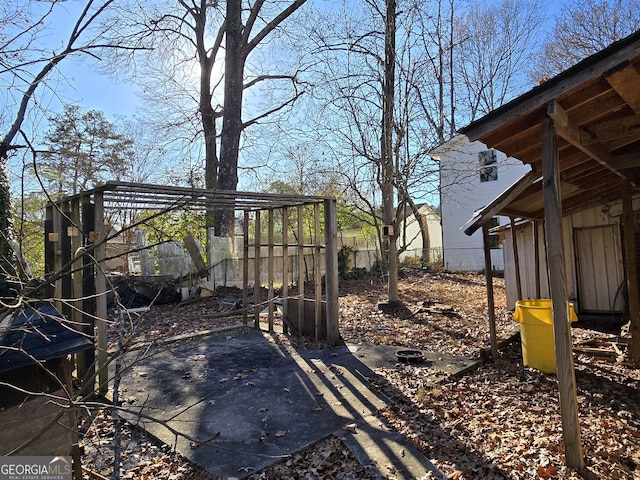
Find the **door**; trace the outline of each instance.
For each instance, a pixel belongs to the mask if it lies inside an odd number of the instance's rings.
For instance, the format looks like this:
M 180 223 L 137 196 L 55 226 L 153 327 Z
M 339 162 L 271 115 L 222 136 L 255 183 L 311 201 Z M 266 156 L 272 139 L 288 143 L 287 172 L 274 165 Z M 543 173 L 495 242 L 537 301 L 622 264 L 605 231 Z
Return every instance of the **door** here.
M 576 259 L 576 266 L 580 311 L 587 312 L 622 312 L 624 307 L 623 291 L 624 287 L 624 272 L 620 238 L 617 227 L 611 225 L 574 229 L 574 243 Z

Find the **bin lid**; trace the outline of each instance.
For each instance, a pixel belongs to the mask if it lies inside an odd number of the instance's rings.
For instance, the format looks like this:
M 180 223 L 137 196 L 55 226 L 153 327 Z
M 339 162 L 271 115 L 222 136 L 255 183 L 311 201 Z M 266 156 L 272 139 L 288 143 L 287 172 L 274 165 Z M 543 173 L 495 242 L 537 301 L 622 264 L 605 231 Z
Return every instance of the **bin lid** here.
M 525 300 L 516 301 L 516 304 L 513 316 L 515 322 L 522 323 L 524 316 L 524 311 L 529 309 L 536 310 L 544 310 L 544 309 L 552 311 L 552 303 L 551 299 L 529 299 Z M 571 322 L 576 322 L 578 318 L 575 312 L 574 303 L 569 300 L 569 318 Z

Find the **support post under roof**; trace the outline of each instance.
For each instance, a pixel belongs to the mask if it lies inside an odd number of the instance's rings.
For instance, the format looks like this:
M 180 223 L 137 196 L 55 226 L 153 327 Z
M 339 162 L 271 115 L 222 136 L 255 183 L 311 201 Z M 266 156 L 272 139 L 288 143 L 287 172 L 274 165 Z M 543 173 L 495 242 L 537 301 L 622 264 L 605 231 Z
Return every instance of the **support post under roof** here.
M 584 464 L 579 423 L 576 386 L 569 318 L 569 307 L 564 266 L 562 215 L 559 185 L 558 150 L 556 130 L 553 119 L 545 116 L 542 120 L 542 161 L 544 208 L 546 229 L 545 236 L 553 316 L 553 322 L 559 394 L 566 462 L 570 468 L 583 468 Z

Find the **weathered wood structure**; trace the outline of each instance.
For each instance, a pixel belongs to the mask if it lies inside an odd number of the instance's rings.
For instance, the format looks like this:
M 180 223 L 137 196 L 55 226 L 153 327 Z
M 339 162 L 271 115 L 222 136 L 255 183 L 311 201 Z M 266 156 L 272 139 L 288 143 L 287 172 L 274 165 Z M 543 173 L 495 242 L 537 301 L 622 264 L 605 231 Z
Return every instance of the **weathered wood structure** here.
M 307 331 L 310 323 L 317 338 L 323 338 L 333 345 L 339 341 L 338 316 L 338 283 L 336 201 L 332 198 L 213 190 L 119 182 L 109 182 L 94 189 L 50 203 L 47 208 L 45 227 L 46 275 L 52 281 L 49 293 L 58 303 L 60 309 L 65 312 L 92 337 L 95 329 L 98 382 L 101 392 L 107 392 L 107 295 L 110 289 L 107 284 L 105 246 L 109 240 L 140 223 L 140 216 L 130 225 L 121 225 L 116 233 L 107 233 L 105 219 L 109 212 L 127 210 L 131 212 L 151 212 L 156 218 L 180 210 L 232 209 L 241 220 L 244 240 L 242 274 L 244 324 L 253 316 L 255 328 L 260 328 L 260 314 L 267 308 L 267 329 L 273 332 L 275 304 L 282 304 L 284 317 L 295 319 L 291 324 L 297 332 Z M 297 251 L 299 265 L 295 272 L 285 260 L 282 266 L 283 278 L 280 294 L 276 299 L 274 284 L 274 232 L 277 227 L 283 242 L 276 245 L 284 251 L 283 259 L 289 259 L 288 251 Z M 315 252 L 314 283 L 310 292 L 306 290 L 304 256 L 307 251 Z M 303 240 L 309 238 L 309 229 L 303 221 L 307 210 L 313 211 L 312 243 L 306 245 Z M 79 372 L 87 372 L 94 359 L 92 354 L 79 359 Z M 261 259 L 266 246 L 267 280 L 265 285 Z M 295 302 L 297 312 L 287 312 L 292 298 L 306 300 Z M 293 298 L 289 291 L 289 284 L 297 285 L 297 295 Z M 313 301 L 313 318 L 309 318 L 309 308 L 304 305 Z M 252 272 L 249 267 L 250 250 L 254 251 Z M 320 264 L 320 251 L 324 252 L 324 266 Z M 295 236 L 290 233 L 292 227 L 298 232 Z M 267 298 L 262 298 L 266 286 Z M 321 222 L 321 208 L 325 216 Z
M 640 32 L 636 32 L 551 79 L 466 127 L 461 131 L 471 140 L 479 140 L 531 166 L 531 172 L 487 206 L 473 219 L 466 230 L 468 234 L 487 224 L 495 214 L 507 215 L 515 219 L 535 222 L 536 230 L 534 237 L 538 238 L 538 225 L 542 225 L 545 239 L 544 249 L 535 248 L 537 256 L 542 249 L 546 254 L 548 284 L 553 307 L 556 354 L 561 408 L 567 464 L 574 467 L 581 467 L 583 463 L 578 417 L 571 338 L 567 316 L 566 263 L 563 218 L 597 205 L 620 204 L 622 213 L 619 222 L 624 238 L 625 265 L 632 338 L 631 353 L 635 362 L 640 364 L 640 293 L 638 288 L 637 231 L 633 202 L 640 190 L 640 75 Z M 521 271 L 516 258 L 516 273 Z
M 76 411 L 65 407 L 74 396 L 71 378 L 71 367 L 67 355 L 76 354 L 92 348 L 91 341 L 75 330 L 68 320 L 51 306 L 46 305 L 38 308 L 26 308 L 17 312 L 8 331 L 2 333 L 0 340 L 0 416 L 2 431 L 0 438 L 0 455 L 14 454 L 21 455 L 68 455 L 73 444 L 77 442 Z

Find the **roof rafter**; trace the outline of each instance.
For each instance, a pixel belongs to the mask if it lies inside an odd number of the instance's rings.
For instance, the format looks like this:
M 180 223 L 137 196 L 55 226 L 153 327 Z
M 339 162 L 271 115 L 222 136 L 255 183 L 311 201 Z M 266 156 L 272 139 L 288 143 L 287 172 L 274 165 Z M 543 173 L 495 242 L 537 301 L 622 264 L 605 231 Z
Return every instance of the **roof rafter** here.
M 640 83 L 640 74 L 635 65 L 631 64 L 627 61 L 614 70 L 605 74 L 605 78 L 618 94 L 632 109 L 638 115 L 640 115 L 640 89 L 637 88 Z
M 568 114 L 558 103 L 555 99 L 547 103 L 547 115 L 554 121 L 558 134 L 564 139 L 591 157 L 603 166 L 611 171 L 623 179 L 628 180 L 634 187 L 637 186 L 637 179 L 629 176 L 622 171 L 614 167 L 612 156 L 602 145 L 598 144 L 586 145 L 582 143 L 581 138 L 589 136 L 589 133 L 582 128 L 573 123 Z

